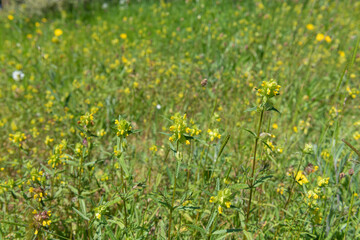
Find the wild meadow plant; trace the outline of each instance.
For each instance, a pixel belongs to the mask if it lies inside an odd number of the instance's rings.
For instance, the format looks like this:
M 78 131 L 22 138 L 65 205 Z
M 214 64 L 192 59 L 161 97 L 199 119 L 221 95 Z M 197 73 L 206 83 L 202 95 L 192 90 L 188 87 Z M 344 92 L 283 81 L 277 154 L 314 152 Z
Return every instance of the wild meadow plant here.
M 0 187 L 0 239 L 356 239 L 360 237 L 359 219 L 359 190 L 360 124 L 359 87 L 360 66 L 359 43 L 360 3 L 352 1 L 200 1 L 91 1 L 87 6 L 53 8 L 39 11 L 40 16 L 26 11 L 30 5 L 23 5 L 0 12 Z

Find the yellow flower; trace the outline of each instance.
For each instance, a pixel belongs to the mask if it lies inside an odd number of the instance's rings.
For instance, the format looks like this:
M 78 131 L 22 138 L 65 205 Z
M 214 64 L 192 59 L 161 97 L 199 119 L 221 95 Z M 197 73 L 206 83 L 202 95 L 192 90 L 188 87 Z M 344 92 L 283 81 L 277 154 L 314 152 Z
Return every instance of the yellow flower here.
M 157 149 L 158 150 L 156 145 L 153 145 L 153 146 L 149 148 L 149 150 L 155 153 L 156 151 L 157 153 Z
M 226 207 L 229 208 L 230 208 L 231 204 L 231 202 L 227 201 L 229 202 L 225 202 Z
M 126 33 L 122 33 L 121 35 L 120 33 L 120 38 L 122 39 L 126 39 L 127 38 L 127 34 Z
M 63 33 L 64 32 L 60 29 L 55 29 L 54 34 L 57 38 L 58 37 L 62 35 Z
M 117 131 L 117 136 L 126 137 L 132 132 L 132 127 L 130 123 L 124 119 L 119 120 L 115 120 L 115 123 Z
M 272 125 L 273 129 L 278 129 L 278 125 L 275 123 Z
M 221 214 L 223 213 L 223 209 L 220 204 L 218 207 L 218 211 L 220 215 Z
M 215 137 L 216 138 L 220 139 L 221 138 L 221 134 L 219 134 L 219 130 L 217 129 L 212 129 L 214 130 L 208 129 L 208 133 L 210 137 L 210 140 L 213 141 L 214 141 Z
M 273 79 L 269 80 L 271 81 L 263 81 L 260 88 L 257 91 L 257 95 L 263 97 L 267 99 L 269 99 L 277 95 L 279 95 L 279 91 L 281 87 L 281 86 L 277 84 L 277 82 Z
M 318 181 L 318 186 L 321 187 L 328 184 L 329 180 L 329 178 L 323 178 L 319 176 L 318 175 L 317 183 Z
M 314 192 L 315 191 L 310 190 L 308 193 L 308 197 L 309 199 L 312 198 L 316 200 L 317 199 L 319 199 L 319 195 Z
M 308 24 L 307 23 L 306 28 L 311 31 L 314 30 L 315 26 L 312 24 Z
M 300 171 L 296 174 L 294 171 L 294 175 L 297 182 L 301 185 L 305 184 L 309 182 L 305 175 L 304 175 L 302 171 Z
M 328 36 L 326 36 L 325 39 L 326 42 L 329 43 L 332 41 L 330 37 Z
M 323 40 L 324 40 L 325 37 L 324 34 L 320 33 L 318 33 L 316 37 L 316 40 L 319 42 Z
M 353 138 L 356 140 L 359 140 L 360 138 L 360 132 L 356 131 L 358 132 L 356 132 L 353 134 Z
M 8 18 L 10 21 L 14 20 L 14 16 L 10 14 L 9 16 L 8 14 Z

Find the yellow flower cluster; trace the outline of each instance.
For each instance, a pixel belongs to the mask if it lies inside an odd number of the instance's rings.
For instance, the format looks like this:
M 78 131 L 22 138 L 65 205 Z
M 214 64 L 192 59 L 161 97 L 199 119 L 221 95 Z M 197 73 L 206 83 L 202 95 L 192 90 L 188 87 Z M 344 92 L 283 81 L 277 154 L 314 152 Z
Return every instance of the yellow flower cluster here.
M 218 203 L 218 210 L 219 214 L 222 214 L 223 212 L 223 207 L 229 208 L 231 207 L 231 203 L 229 200 L 229 199 L 231 195 L 231 190 L 227 188 L 223 189 L 225 190 L 220 190 L 217 195 L 218 196 L 211 196 L 210 200 L 208 201 L 211 203 Z
M 319 187 L 321 187 L 327 185 L 329 182 L 329 177 L 327 178 L 323 178 L 319 176 L 318 177 L 317 182 Z
M 319 43 L 320 42 L 324 40 L 328 43 L 330 43 L 332 41 L 330 37 L 331 36 L 325 35 L 327 36 L 323 35 L 325 34 L 319 33 L 316 35 L 316 39 Z
M 149 150 L 154 153 L 158 151 L 157 147 L 158 146 L 154 145 L 150 147 Z
M 332 107 L 329 112 L 330 117 L 333 119 L 335 119 L 339 114 L 340 112 L 341 114 L 341 109 L 338 110 L 335 106 L 332 106 Z
M 185 142 L 186 144 L 190 144 L 188 137 L 193 137 L 191 136 L 199 135 L 201 132 L 196 125 L 194 125 L 190 128 L 189 126 L 188 128 L 187 118 L 186 114 L 182 115 L 180 113 L 176 113 L 175 115 L 171 117 L 171 118 L 173 125 L 171 125 L 169 129 L 173 134 L 169 139 L 172 143 L 174 141 Z
M 281 87 L 281 86 L 277 84 L 277 82 L 273 79 L 269 80 L 271 81 L 263 81 L 261 85 L 261 88 L 257 89 L 257 95 L 264 98 L 269 99 L 277 95 L 279 95 L 279 91 Z
M 353 135 L 353 137 L 355 140 L 359 140 L 360 138 L 360 132 L 358 131 L 356 131 Z
M 26 140 L 27 139 L 24 133 L 18 132 L 14 133 L 16 134 L 9 134 L 9 140 L 20 147 L 22 146 L 22 142 Z
M 212 129 L 214 130 L 208 129 L 208 131 L 207 131 L 209 135 L 211 141 L 215 141 L 213 140 L 217 138 L 219 139 L 221 138 L 221 134 L 219 134 L 219 130 L 217 129 Z
M 90 124 L 93 125 L 94 125 L 94 118 L 93 114 L 95 113 L 91 113 L 87 112 L 85 115 L 81 116 L 79 122 L 78 120 L 78 124 L 86 129 L 88 129 Z
M 81 157 L 83 153 L 84 146 L 80 143 L 76 143 L 75 148 L 75 154 L 77 157 Z M 87 152 L 89 150 L 86 150 L 86 154 Z
M 41 201 L 47 196 L 47 194 L 44 189 L 40 187 L 36 188 L 30 187 L 29 190 L 30 193 L 33 194 L 33 198 L 38 201 L 40 202 Z
M 349 85 L 346 89 L 349 95 L 350 97 L 351 95 L 351 98 L 354 98 L 352 99 L 356 98 L 356 94 L 357 96 L 360 92 L 359 90 L 355 88 L 350 88 Z
M 45 178 L 43 171 L 39 171 L 39 173 L 34 167 L 31 171 L 30 176 L 31 174 L 31 180 L 34 182 L 38 181 L 39 182 L 44 182 L 46 180 L 46 176 Z
M 295 170 L 293 173 L 295 178 L 297 182 L 301 185 L 305 184 L 309 182 L 305 175 L 304 175 L 303 171 L 300 170 L 300 172 L 299 170 L 296 174 Z
M 36 236 L 38 233 L 42 226 L 43 227 L 49 227 L 52 221 L 50 219 L 51 215 L 51 211 L 46 211 L 38 212 L 35 210 L 32 212 L 34 215 L 33 219 L 35 224 L 36 229 L 34 233 Z
M 123 137 L 127 137 L 132 131 L 132 127 L 130 123 L 124 119 L 119 120 L 115 120 L 115 122 L 117 133 L 116 131 L 117 136 Z
M 64 153 L 62 152 L 66 149 L 67 145 L 67 141 L 66 140 L 62 140 L 60 144 L 59 144 L 54 147 L 53 154 L 51 154 L 49 161 L 48 159 L 48 164 L 53 168 L 57 167 L 59 164 L 63 163 L 62 160 L 63 159 L 66 157 Z
M 280 193 L 282 196 L 284 192 L 284 185 L 285 184 L 281 183 L 279 185 L 278 183 L 277 193 Z

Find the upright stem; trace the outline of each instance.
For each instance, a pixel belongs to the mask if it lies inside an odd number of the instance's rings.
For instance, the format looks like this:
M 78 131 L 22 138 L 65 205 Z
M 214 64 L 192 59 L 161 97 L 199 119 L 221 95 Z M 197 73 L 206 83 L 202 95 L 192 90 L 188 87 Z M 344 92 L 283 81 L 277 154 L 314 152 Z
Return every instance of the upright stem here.
M 302 156 L 296 172 L 295 171 L 295 175 L 291 186 L 290 189 L 289 195 L 284 207 L 284 210 L 286 210 L 287 206 L 290 201 L 292 193 L 293 188 L 296 181 L 296 178 L 298 174 L 303 161 L 304 157 Z
M 170 240 L 171 238 L 171 233 L 172 219 L 172 215 L 174 208 L 174 204 L 176 188 L 177 178 L 177 166 L 178 162 L 176 165 L 176 168 L 174 178 L 173 192 L 172 199 L 171 207 L 169 217 L 169 222 L 168 235 L 168 239 Z M 177 143 L 177 148 L 176 153 L 178 153 L 179 143 L 178 141 Z
M 252 197 L 253 193 L 253 188 L 254 178 L 253 180 L 255 170 L 256 162 L 256 158 L 258 143 L 259 137 L 260 139 L 260 134 L 261 128 L 264 112 L 264 106 L 261 111 L 260 117 L 258 125 L 257 133 L 254 146 L 254 150 L 252 166 L 252 170 L 250 182 L 250 193 L 248 206 L 247 211 L 246 223 L 247 223 L 249 218 L 251 206 Z
M 349 223 L 352 210 L 354 199 L 354 194 L 352 191 L 352 195 L 351 202 L 348 214 L 347 222 L 344 236 L 344 240 L 346 239 L 346 237 L 348 230 Z

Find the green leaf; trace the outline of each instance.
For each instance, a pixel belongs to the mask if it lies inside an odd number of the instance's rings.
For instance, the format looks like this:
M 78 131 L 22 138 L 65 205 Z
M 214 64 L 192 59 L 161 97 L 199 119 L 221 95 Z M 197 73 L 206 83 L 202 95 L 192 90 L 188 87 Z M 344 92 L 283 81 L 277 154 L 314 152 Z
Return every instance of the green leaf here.
M 259 178 L 261 179 L 257 179 L 253 185 L 253 187 L 257 187 L 263 183 L 264 182 L 265 182 L 271 178 L 272 178 L 272 175 L 268 175 L 270 176 L 266 176 Z
M 256 139 L 257 137 L 257 135 L 252 131 L 248 129 L 242 128 L 244 130 L 248 132 L 254 136 Z
M 80 199 L 79 202 L 80 208 L 82 213 L 86 216 L 87 215 L 86 206 L 84 199 Z
M 206 235 L 206 231 L 202 228 L 198 226 L 191 224 L 187 224 L 185 225 L 201 233 L 204 238 Z
M 216 210 L 215 213 L 214 211 L 210 218 L 207 224 L 206 228 L 206 232 L 209 232 L 209 230 L 215 219 L 217 215 L 217 214 Z
M 221 234 L 235 232 L 240 232 L 244 230 L 242 229 L 224 229 L 222 230 L 218 230 L 212 233 L 213 234 Z
M 72 186 L 70 185 L 68 185 L 68 187 L 71 191 L 77 195 L 78 195 L 78 190 Z
M 248 185 L 243 183 L 239 184 L 235 184 L 230 186 L 230 188 L 236 190 L 247 189 L 248 187 Z
M 230 135 L 227 135 L 224 140 L 222 144 L 218 155 L 216 159 L 216 161 L 218 160 L 222 153 L 230 138 Z
M 244 111 L 245 112 L 252 112 L 257 110 L 257 106 L 255 106 L 250 108 L 249 108 Z
M 81 212 L 75 208 L 73 207 L 72 209 L 77 213 L 84 219 L 88 221 L 91 220 Z
M 42 168 L 46 171 L 45 172 L 52 176 L 54 176 L 54 172 L 55 171 L 51 170 L 45 166 L 46 165 L 41 164 Z
M 112 240 L 117 240 L 117 239 L 110 228 L 109 227 L 107 224 L 106 229 L 106 233 L 110 238 Z
M 249 232 L 244 230 L 244 234 L 245 234 L 247 240 L 252 240 L 253 239 L 253 235 Z
M 221 230 L 218 230 L 212 233 L 214 235 L 220 234 L 224 234 L 227 233 L 227 230 L 225 229 Z

